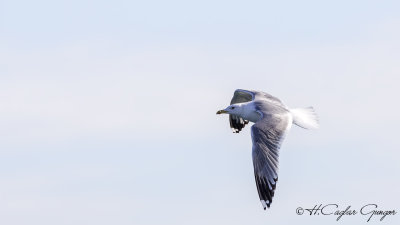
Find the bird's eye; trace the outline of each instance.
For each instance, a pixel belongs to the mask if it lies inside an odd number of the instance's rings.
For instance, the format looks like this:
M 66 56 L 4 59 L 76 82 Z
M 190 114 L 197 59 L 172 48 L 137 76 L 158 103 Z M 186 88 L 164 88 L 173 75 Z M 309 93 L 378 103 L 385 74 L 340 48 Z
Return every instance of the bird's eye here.
M 236 108 L 232 106 L 231 109 L 232 109 Z

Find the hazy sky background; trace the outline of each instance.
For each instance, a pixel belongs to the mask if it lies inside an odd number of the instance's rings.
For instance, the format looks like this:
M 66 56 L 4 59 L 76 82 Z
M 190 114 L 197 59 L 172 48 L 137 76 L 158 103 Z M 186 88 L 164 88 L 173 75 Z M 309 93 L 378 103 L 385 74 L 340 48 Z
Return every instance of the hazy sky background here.
M 377 203 L 382 210 L 400 209 L 399 200 L 400 171 L 398 142 L 400 81 L 400 1 L 150 1 L 15 1 L 1 0 L 0 9 L 0 224 L 15 225 L 160 224 L 338 224 L 334 216 L 297 216 L 296 207 L 312 207 L 316 204 L 338 203 L 343 210 L 349 205 L 356 210 L 367 203 Z M 281 148 L 279 180 L 271 209 L 264 211 L 259 201 L 253 175 L 250 132 L 248 126 L 239 134 L 232 134 L 226 116 L 215 116 L 216 111 L 227 106 L 235 88 L 262 90 L 278 97 L 291 107 L 314 106 L 320 116 L 321 128 L 315 132 L 293 127 Z M 367 216 L 342 217 L 340 224 L 366 224 Z M 383 219 L 382 224 L 400 224 L 400 214 Z M 378 223 L 379 218 L 373 217 L 373 223 Z

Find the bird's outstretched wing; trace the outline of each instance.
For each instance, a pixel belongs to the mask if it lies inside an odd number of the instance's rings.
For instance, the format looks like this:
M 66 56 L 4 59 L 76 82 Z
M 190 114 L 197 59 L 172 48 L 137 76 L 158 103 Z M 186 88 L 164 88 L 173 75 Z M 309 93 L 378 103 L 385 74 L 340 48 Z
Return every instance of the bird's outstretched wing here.
M 283 113 L 278 116 L 274 115 L 263 115 L 263 119 L 254 124 L 251 129 L 252 141 L 253 142 L 252 153 L 255 179 L 259 197 L 264 208 L 268 207 L 269 208 L 273 198 L 278 178 L 278 167 L 279 149 L 286 132 L 290 127 L 292 118 L 289 113 Z
M 265 100 L 273 103 L 276 104 L 284 106 L 282 102 L 277 98 L 271 95 L 264 92 L 250 90 L 238 89 L 235 91 L 230 103 L 231 105 L 233 104 L 247 102 L 255 100 Z M 229 118 L 230 126 L 234 133 L 239 133 L 245 126 L 249 121 L 245 120 L 242 118 L 238 116 L 233 115 L 229 115 Z

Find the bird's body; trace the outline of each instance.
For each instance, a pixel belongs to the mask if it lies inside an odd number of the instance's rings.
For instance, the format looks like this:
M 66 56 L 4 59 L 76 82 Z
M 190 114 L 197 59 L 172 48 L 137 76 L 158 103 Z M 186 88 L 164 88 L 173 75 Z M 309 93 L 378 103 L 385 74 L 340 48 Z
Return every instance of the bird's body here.
M 286 106 L 277 98 L 263 92 L 238 89 L 235 92 L 230 105 L 226 109 L 218 111 L 217 114 L 227 113 L 229 116 L 230 125 L 234 133 L 239 133 L 249 121 L 255 123 L 251 128 L 251 132 L 253 145 L 252 150 L 254 172 L 257 188 L 261 203 L 265 209 L 270 206 L 278 178 L 278 161 L 280 145 L 286 134 L 290 129 L 293 123 L 306 129 L 319 127 L 316 115 L 311 107 L 307 108 L 290 109 Z
M 282 116 L 288 114 L 290 117 L 291 115 L 288 110 L 285 106 L 277 104 L 276 102 L 272 102 L 264 100 L 254 100 L 256 101 L 252 101 L 244 103 L 235 104 L 234 106 L 238 106 L 239 111 L 233 115 L 239 116 L 245 120 L 255 123 L 262 119 L 265 115 L 272 116 Z

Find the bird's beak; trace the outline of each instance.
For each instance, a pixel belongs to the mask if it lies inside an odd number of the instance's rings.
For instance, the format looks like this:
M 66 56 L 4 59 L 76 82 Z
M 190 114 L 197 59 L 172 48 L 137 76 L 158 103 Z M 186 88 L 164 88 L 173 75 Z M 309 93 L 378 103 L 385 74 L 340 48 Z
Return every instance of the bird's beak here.
M 217 114 L 223 114 L 228 112 L 224 110 L 220 110 L 215 113 Z

